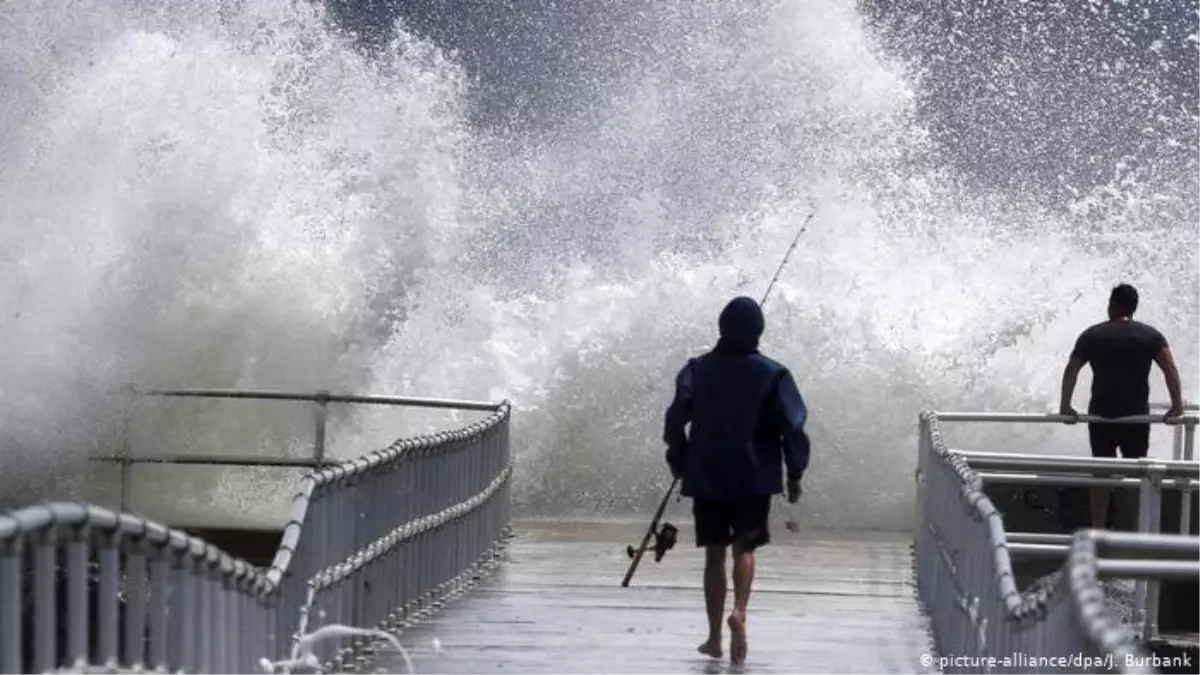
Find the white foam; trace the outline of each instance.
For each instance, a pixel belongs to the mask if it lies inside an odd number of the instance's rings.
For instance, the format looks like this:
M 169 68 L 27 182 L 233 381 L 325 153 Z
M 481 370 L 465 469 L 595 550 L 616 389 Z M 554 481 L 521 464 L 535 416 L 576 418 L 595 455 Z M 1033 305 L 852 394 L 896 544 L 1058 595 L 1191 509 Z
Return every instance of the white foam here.
M 63 476 L 99 481 L 75 467 L 84 453 L 116 442 L 109 392 L 121 384 L 349 390 L 514 400 L 518 506 L 528 513 L 622 514 L 652 507 L 662 478 L 661 415 L 682 359 L 712 345 L 718 309 L 735 293 L 759 296 L 803 217 L 820 208 L 768 304 L 764 350 L 792 367 L 812 410 L 814 464 L 806 487 L 804 523 L 903 527 L 908 516 L 917 413 L 921 408 L 1047 410 L 1056 403 L 1059 372 L 1077 332 L 1100 318 L 1110 285 L 1127 279 L 1143 290 L 1142 316 L 1173 341 L 1189 395 L 1197 379 L 1197 236 L 1192 176 L 1160 175 L 1152 182 L 1117 179 L 1070 205 L 1041 205 L 1021 194 L 981 194 L 966 188 L 932 145 L 916 113 L 913 77 L 876 47 L 851 3 L 832 0 L 751 8 L 724 2 L 657 3 L 637 16 L 653 50 L 629 55 L 582 101 L 571 101 L 552 128 L 510 133 L 472 126 L 464 71 L 430 45 L 406 33 L 378 61 L 365 61 L 310 10 L 279 0 L 230 4 L 59 2 L 0 8 L 0 151 L 0 350 L 0 421 L 6 464 L 30 477 L 15 502 L 72 489 Z M 172 412 L 146 412 L 138 440 L 146 451 L 304 449 L 311 422 L 306 409 L 172 403 Z M 142 495 L 235 515 L 271 511 L 264 494 L 290 495 L 290 475 L 238 472 L 217 476 L 191 471 L 141 479 Z M 454 419 L 444 413 L 376 411 L 353 419 L 335 418 L 333 452 L 345 456 Z M 953 443 L 1002 450 L 1087 452 L 1080 429 L 955 427 Z
M 386 631 L 375 629 L 364 629 L 338 624 L 329 624 L 301 636 L 293 647 L 290 658 L 274 662 L 266 658 L 261 658 L 258 663 L 263 672 L 268 673 L 284 672 L 289 673 L 298 668 L 303 672 L 322 672 L 319 658 L 314 653 L 315 644 L 325 640 L 337 640 L 348 637 L 368 637 L 384 643 L 399 653 L 405 665 L 407 673 L 415 674 L 416 670 L 407 651 L 396 636 Z

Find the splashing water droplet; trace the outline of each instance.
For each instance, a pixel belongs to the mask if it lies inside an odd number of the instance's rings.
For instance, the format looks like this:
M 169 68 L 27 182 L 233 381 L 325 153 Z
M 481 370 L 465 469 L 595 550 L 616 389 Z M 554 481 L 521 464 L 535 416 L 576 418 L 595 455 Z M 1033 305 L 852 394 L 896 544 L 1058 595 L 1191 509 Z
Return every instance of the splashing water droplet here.
M 278 670 L 290 671 L 298 667 L 319 671 L 321 666 L 313 650 L 314 645 L 322 640 L 356 636 L 367 636 L 385 641 L 401 655 L 406 667 L 406 672 L 415 674 L 415 668 L 407 652 L 396 636 L 378 629 L 363 629 L 337 624 L 329 624 L 300 637 L 293 648 L 291 658 L 275 662 L 265 658 L 260 659 L 259 665 L 271 672 Z

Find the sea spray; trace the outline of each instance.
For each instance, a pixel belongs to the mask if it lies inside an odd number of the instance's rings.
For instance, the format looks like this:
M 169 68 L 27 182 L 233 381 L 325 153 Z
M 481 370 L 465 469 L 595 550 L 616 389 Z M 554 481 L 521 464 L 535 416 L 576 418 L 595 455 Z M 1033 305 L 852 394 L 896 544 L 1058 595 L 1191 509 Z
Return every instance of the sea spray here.
M 517 514 L 612 516 L 646 512 L 662 490 L 661 416 L 676 369 L 715 340 L 717 311 L 733 294 L 757 293 L 778 262 L 778 252 L 814 204 L 822 208 L 822 226 L 805 235 L 768 306 L 764 351 L 791 366 L 812 413 L 813 463 L 804 498 L 804 526 L 907 527 L 919 409 L 1049 410 L 1055 404 L 1060 368 L 1078 331 L 1100 318 L 1110 285 L 1129 280 L 1143 292 L 1139 317 L 1160 327 L 1175 346 L 1185 384 L 1197 378 L 1197 172 L 1165 143 L 1137 144 L 1131 160 L 1105 167 L 1097 182 L 1048 191 L 1017 189 L 969 175 L 927 103 L 959 81 L 920 71 L 908 51 L 933 48 L 919 29 L 902 41 L 880 41 L 874 20 L 850 2 L 607 1 L 564 16 L 572 23 L 510 48 L 495 69 L 519 91 L 524 73 L 567 52 L 577 69 L 549 79 L 528 124 L 503 124 L 504 110 L 477 110 L 483 88 L 457 57 L 400 23 L 377 49 L 364 51 L 316 5 L 270 0 L 221 3 L 57 2 L 0 6 L 0 275 L 0 347 L 13 357 L 0 365 L 1 423 L 8 500 L 22 503 L 100 480 L 82 458 L 119 444 L 111 394 L 123 385 L 369 390 L 375 393 L 512 400 Z M 307 408 L 183 404 L 145 410 L 135 440 L 147 451 L 304 452 L 312 419 Z M 203 471 L 139 473 L 141 505 L 224 518 L 277 522 L 296 477 L 286 472 Z M 469 419 L 443 413 L 339 410 L 329 437 L 334 456 L 358 455 L 395 439 Z M 1160 93 L 1143 116 L 1160 137 L 1193 126 L 1194 108 L 1176 103 L 1161 65 L 1195 69 L 1171 48 L 1145 55 L 1153 66 L 1110 77 L 1073 108 L 1101 111 L 1105 86 Z M 947 431 L 956 445 L 981 449 L 1087 453 L 1078 428 L 957 426 Z M 987 97 L 993 115 L 1010 131 L 1054 108 L 1050 97 L 1023 96 Z M 1028 33 L 1011 52 L 1019 62 L 1052 37 Z M 1020 153 L 1009 153 L 992 171 L 1021 172 Z M 1154 435 L 1154 454 L 1168 452 L 1165 434 Z M 1053 151 L 1028 160 L 1044 170 Z
M 315 644 L 323 640 L 339 639 L 349 637 L 367 637 L 382 641 L 399 653 L 406 667 L 406 672 L 415 675 L 416 671 L 407 651 L 397 637 L 388 632 L 375 629 L 365 629 L 337 624 L 328 624 L 318 629 L 300 636 L 293 648 L 290 658 L 282 661 L 272 661 L 266 658 L 260 659 L 259 665 L 264 673 L 293 673 L 299 667 L 301 672 L 323 672 L 320 662 L 313 650 Z

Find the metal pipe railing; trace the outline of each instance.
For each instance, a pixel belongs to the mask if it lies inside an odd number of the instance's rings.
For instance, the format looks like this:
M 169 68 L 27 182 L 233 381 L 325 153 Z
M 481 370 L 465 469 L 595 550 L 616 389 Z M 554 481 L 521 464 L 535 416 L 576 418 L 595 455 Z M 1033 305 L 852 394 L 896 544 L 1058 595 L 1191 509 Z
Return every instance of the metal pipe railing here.
M 1150 402 L 1148 407 L 1152 410 L 1167 410 L 1171 407 L 1169 402 Z M 1193 403 L 1186 400 L 1183 403 L 1183 410 L 1186 412 L 1191 412 L 1200 411 L 1200 404 Z
M 1143 578 L 1152 578 L 1157 580 L 1189 581 L 1193 582 L 1200 578 L 1200 564 L 1194 561 L 1154 560 L 1139 561 L 1127 560 L 1098 560 L 1097 565 L 1097 574 L 1102 577 L 1128 578 L 1132 577 Z
M 1063 544 L 1033 543 L 1008 543 L 1008 552 L 1014 558 L 1060 559 L 1065 560 L 1069 555 L 1072 548 L 1070 543 Z
M 280 467 L 287 468 L 318 468 L 338 465 L 339 461 L 326 459 L 253 455 L 208 455 L 186 454 L 167 454 L 165 455 L 135 455 L 127 456 L 95 455 L 88 457 L 91 461 L 112 463 L 176 465 Z
M 1038 533 L 1020 532 L 1006 533 L 1006 539 L 1008 543 L 1049 544 L 1060 544 L 1066 546 L 1070 544 L 1073 536 L 1066 534 Z
M 138 517 L 84 504 L 50 503 L 0 515 L 0 672 L 35 672 L 109 662 L 128 668 L 199 672 L 250 672 L 263 659 L 285 659 L 303 634 L 335 622 L 364 627 L 419 621 L 469 586 L 492 566 L 506 537 L 511 459 L 508 443 L 509 404 L 503 403 L 488 417 L 460 429 L 396 441 L 384 450 L 309 472 L 301 480 L 274 559 L 267 568 L 257 568 L 187 534 Z M 322 650 L 320 662 L 330 669 L 346 667 L 368 655 L 372 646 L 361 638 L 345 638 Z
M 326 444 L 329 404 L 352 404 L 491 412 L 498 412 L 504 403 L 446 399 L 333 393 L 323 390 L 310 393 L 272 390 L 207 389 L 199 388 L 171 389 L 145 388 L 129 385 L 124 388 L 124 394 L 134 400 L 143 397 L 223 399 L 313 403 L 313 442 L 311 458 L 264 456 L 256 459 L 243 456 L 167 455 L 134 455 L 130 440 L 131 412 L 127 409 L 123 422 L 123 445 L 115 455 L 92 455 L 90 460 L 120 464 L 119 495 L 120 510 L 127 511 L 132 507 L 131 489 L 134 465 L 148 463 L 167 465 L 306 467 L 314 468 L 333 464 L 326 459 Z
M 942 422 L 1024 423 L 1067 424 L 1163 424 L 1165 418 L 1161 415 L 1138 415 L 1110 418 L 1086 414 L 1081 414 L 1076 417 L 1054 414 L 981 412 L 940 412 L 933 412 Z M 1200 420 L 1195 414 L 1186 413 L 1168 424 L 1186 426 L 1195 426 Z
M 1136 488 L 1140 485 L 1140 480 L 1131 478 L 1119 478 L 1097 477 L 1089 475 L 1079 476 L 1040 473 L 1028 474 L 1018 473 L 1014 471 L 1004 472 L 986 472 L 981 471 L 978 476 L 983 484 L 1024 485 L 1035 485 L 1059 487 L 1098 487 L 1121 488 L 1129 487 Z
M 1010 472 L 1034 472 L 1089 475 L 1107 477 L 1115 475 L 1126 476 L 1143 476 L 1155 471 L 1168 478 L 1200 479 L 1200 463 L 1146 458 L 1133 460 L 1129 459 L 1080 456 L 1019 454 L 958 451 L 974 468 Z
M 1191 485 L 1196 468 L 1180 462 L 1140 461 L 1091 462 L 1091 458 L 1048 458 L 1040 456 L 967 453 L 948 449 L 941 435 L 941 413 L 928 412 L 921 414 L 917 486 L 919 523 L 916 545 L 919 594 L 932 619 L 938 651 L 967 656 L 1022 653 L 1052 658 L 1079 654 L 1105 658 L 1122 672 L 1151 672 L 1132 631 L 1107 615 L 1098 583 L 1101 575 L 1131 575 L 1139 579 L 1138 603 L 1138 622 L 1148 636 L 1156 632 L 1157 580 L 1184 576 L 1189 565 L 1193 580 L 1198 571 L 1195 563 L 1161 558 L 1165 555 L 1194 555 L 1200 538 L 1149 534 L 1132 536 L 1083 529 L 1072 537 L 1034 533 L 1006 533 L 999 513 L 983 491 L 984 480 L 974 467 L 982 461 L 991 467 L 1061 474 L 1037 476 L 1047 481 L 1076 481 L 1098 473 L 1136 476 L 1142 498 L 1140 526 L 1152 532 L 1159 528 L 1157 507 L 1164 485 L 1173 481 L 1185 488 Z M 1065 558 L 1059 581 L 1022 593 L 1017 589 L 1011 561 L 1017 557 Z M 1010 414 L 950 413 L 943 416 L 958 421 L 1059 421 L 1051 416 Z M 1100 554 L 1150 556 L 1149 560 L 1109 560 Z M 1161 418 L 1140 418 L 1138 422 L 1161 423 Z
M 1191 491 L 1200 475 L 1200 466 L 1190 460 L 1194 452 L 1194 434 L 1198 419 L 1194 414 L 1188 413 L 1168 423 L 1158 415 L 1144 415 L 1114 418 L 1081 415 L 1077 421 L 1104 424 L 1169 424 L 1175 428 L 1175 458 L 1182 454 L 1185 459 L 1164 460 L 1145 458 L 1135 460 L 1073 456 L 1055 456 L 1003 453 L 959 452 L 975 470 L 992 470 L 985 475 L 990 482 L 999 482 L 1001 475 L 1020 472 L 1028 475 L 1006 481 L 1018 484 L 1050 484 L 1125 488 L 1136 482 L 1139 494 L 1138 529 L 1144 532 L 1160 532 L 1163 488 L 1178 488 L 1182 490 L 1179 507 L 1180 533 L 1190 533 Z M 1136 581 L 1135 602 L 1145 632 L 1152 636 L 1156 634 L 1160 587 L 1156 576 L 1148 575 Z M 1002 413 L 934 413 L 939 422 L 943 420 L 966 422 L 1037 422 L 1074 423 L 1077 419 L 1059 415 L 1033 415 Z M 1020 550 L 1020 556 L 1047 555 L 1047 549 L 1028 548 Z M 1135 481 L 1128 481 L 1127 476 L 1136 476 Z M 981 484 L 985 478 L 976 474 Z
M 339 394 L 322 391 L 307 393 L 266 390 L 202 389 L 139 389 L 135 388 L 131 390 L 136 396 L 240 399 L 332 403 L 360 404 L 496 412 L 503 407 L 504 403 L 430 398 L 344 394 Z
M 1142 482 L 1137 478 L 1126 478 L 1064 475 L 1060 473 L 1040 473 L 1028 474 L 1012 472 L 987 472 L 981 471 L 977 473 L 984 484 L 1033 485 L 1042 485 L 1060 487 L 1104 487 L 1126 489 L 1137 489 Z M 1200 481 L 1181 478 L 1171 478 L 1162 480 L 1163 487 L 1184 490 L 1189 490 L 1200 486 Z
M 1159 415 L 1141 415 L 1111 418 L 1083 414 L 1073 418 L 1068 416 L 1053 414 L 999 413 L 973 412 L 948 412 L 936 413 L 941 421 L 950 422 L 1034 423 L 1081 424 L 1104 424 L 1108 423 L 1125 424 L 1166 423 L 1173 427 L 1172 459 L 1191 461 L 1195 459 L 1195 439 L 1196 427 L 1200 420 L 1196 413 L 1200 409 L 1200 405 L 1185 402 L 1183 415 L 1169 422 Z M 1169 404 L 1153 403 L 1148 406 L 1151 410 L 1156 409 L 1169 410 Z

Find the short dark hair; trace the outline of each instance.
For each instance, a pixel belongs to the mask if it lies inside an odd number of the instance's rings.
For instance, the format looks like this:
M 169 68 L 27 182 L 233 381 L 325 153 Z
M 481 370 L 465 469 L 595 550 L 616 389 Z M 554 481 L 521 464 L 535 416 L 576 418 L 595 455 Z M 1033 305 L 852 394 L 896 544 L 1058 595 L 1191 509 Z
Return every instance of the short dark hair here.
M 1126 316 L 1132 316 L 1137 310 L 1139 297 L 1136 289 L 1131 284 L 1121 283 L 1113 288 L 1110 296 L 1109 303 L 1113 308 L 1121 312 Z

